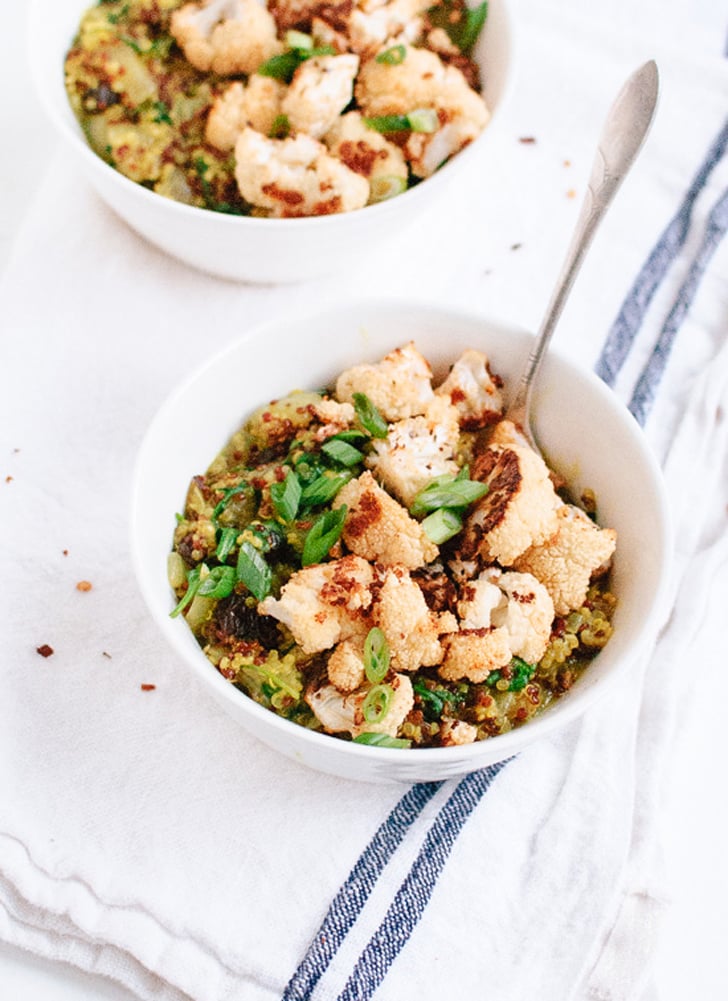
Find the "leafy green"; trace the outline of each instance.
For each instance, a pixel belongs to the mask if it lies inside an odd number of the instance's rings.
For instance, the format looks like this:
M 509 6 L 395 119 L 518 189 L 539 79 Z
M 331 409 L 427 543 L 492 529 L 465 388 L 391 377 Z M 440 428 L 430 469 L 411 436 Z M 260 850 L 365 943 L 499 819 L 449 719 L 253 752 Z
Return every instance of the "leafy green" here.
M 236 572 L 237 580 L 242 582 L 258 601 L 262 601 L 270 592 L 272 577 L 272 572 L 270 567 L 257 549 L 249 542 L 245 541 L 241 545 L 238 557 Z
M 326 511 L 320 516 L 306 535 L 301 559 L 302 567 L 322 562 L 341 535 L 347 511 L 346 505 L 342 505 L 338 509 Z

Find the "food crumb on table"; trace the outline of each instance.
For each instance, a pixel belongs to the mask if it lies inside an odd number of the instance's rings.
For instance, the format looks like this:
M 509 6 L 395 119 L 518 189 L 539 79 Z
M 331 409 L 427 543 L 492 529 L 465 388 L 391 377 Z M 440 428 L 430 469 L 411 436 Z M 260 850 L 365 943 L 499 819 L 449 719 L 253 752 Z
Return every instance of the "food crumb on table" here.
M 54 654 L 54 650 L 49 644 L 43 644 L 36 648 L 37 653 L 41 655 L 42 657 L 47 658 Z

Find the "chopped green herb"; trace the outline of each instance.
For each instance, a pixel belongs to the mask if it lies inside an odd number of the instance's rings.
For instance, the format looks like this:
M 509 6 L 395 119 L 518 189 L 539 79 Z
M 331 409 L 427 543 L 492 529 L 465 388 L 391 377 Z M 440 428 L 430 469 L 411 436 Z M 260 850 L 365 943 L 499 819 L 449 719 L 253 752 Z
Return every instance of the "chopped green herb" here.
M 380 52 L 375 58 L 375 62 L 388 65 L 398 65 L 402 63 L 406 56 L 406 49 L 405 45 L 400 44 Z
M 270 592 L 272 573 L 270 568 L 261 554 L 251 543 L 246 541 L 241 544 L 237 564 L 237 580 L 242 582 L 258 601 L 262 601 Z
M 388 433 L 388 425 L 376 407 L 365 393 L 353 393 L 353 400 L 357 417 L 362 426 L 373 438 L 382 439 L 386 438 Z
M 122 36 L 121 41 L 134 51 L 137 55 L 142 55 L 143 51 L 136 39 L 129 36 Z
M 416 517 L 441 508 L 457 508 L 466 507 L 486 494 L 488 489 L 486 484 L 476 481 L 459 478 L 459 476 L 439 476 L 417 493 L 410 507 L 410 512 Z
M 220 563 L 224 563 L 236 545 L 239 529 L 232 527 L 222 527 L 216 551 L 216 557 Z
M 364 455 L 356 448 L 352 445 L 340 439 L 333 438 L 328 440 L 323 444 L 321 449 L 324 454 L 332 460 L 346 467 L 352 467 L 364 461 Z
M 214 523 L 219 517 L 233 498 L 249 489 L 248 484 L 242 483 L 236 486 L 226 489 L 222 498 L 213 510 L 211 518 Z
M 361 431 L 354 429 L 339 432 L 332 437 L 329 441 L 344 441 L 350 444 L 360 445 L 366 443 L 368 439 L 367 435 Z
M 439 718 L 443 713 L 446 703 L 451 703 L 454 707 L 464 700 L 466 694 L 462 693 L 455 693 L 443 688 L 430 689 L 423 680 L 416 680 L 413 684 L 413 689 L 435 718 Z
M 153 105 L 155 112 L 154 121 L 158 123 L 165 123 L 171 125 L 173 124 L 172 119 L 170 116 L 169 109 L 165 102 L 161 101 L 156 101 Z
M 300 482 L 293 470 L 288 469 L 285 480 L 271 484 L 270 491 L 271 499 L 276 512 L 285 523 L 290 523 L 295 519 L 301 499 L 302 493 Z
M 376 684 L 368 692 L 361 706 L 362 713 L 366 722 L 370 724 L 378 723 L 385 718 L 389 710 L 394 694 L 393 690 L 390 685 Z
M 285 43 L 288 49 L 294 50 L 298 49 L 303 50 L 313 50 L 313 39 L 311 35 L 297 30 L 288 30 L 285 34 Z
M 411 741 L 401 738 L 392 737 L 386 734 L 373 732 L 364 732 L 355 737 L 353 742 L 365 745 L 392 748 L 411 748 Z
M 327 511 L 319 517 L 307 534 L 305 539 L 301 561 L 303 567 L 322 562 L 341 535 L 347 511 L 346 505 L 342 505 L 338 509 Z
M 364 645 L 364 663 L 367 680 L 374 685 L 382 681 L 389 669 L 390 661 L 390 651 L 385 635 L 379 627 L 373 627 L 368 633 Z
M 313 507 L 328 503 L 333 500 L 341 488 L 351 479 L 353 474 L 347 470 L 339 473 L 323 474 L 318 476 L 304 487 L 301 494 L 301 505 L 307 507 Z
M 256 71 L 260 75 L 274 78 L 290 84 L 295 72 L 302 63 L 309 58 L 320 55 L 336 55 L 336 50 L 331 46 L 322 46 L 315 48 L 295 48 L 283 53 L 273 56 L 264 62 Z
M 274 119 L 269 132 L 269 138 L 286 139 L 290 133 L 290 122 L 288 116 L 284 114 L 278 114 Z
M 428 18 L 433 27 L 444 29 L 451 41 L 466 55 L 470 55 L 479 37 L 488 15 L 488 5 L 487 0 L 476 7 L 471 9 L 461 4 L 454 3 L 450 0 L 441 0 L 438 4 L 428 10 Z
M 439 127 L 439 118 L 436 110 L 432 108 L 421 108 L 408 113 L 407 117 L 412 131 L 420 133 L 434 133 Z
M 373 202 L 380 202 L 400 194 L 406 190 L 407 186 L 407 179 L 403 177 L 394 175 L 380 175 L 371 178 L 370 185 L 370 200 Z
M 177 605 L 170 614 L 170 617 L 176 617 L 191 603 L 197 592 L 200 586 L 201 566 L 197 566 L 189 571 L 187 577 L 187 590 Z
M 536 671 L 536 666 L 529 664 L 518 657 L 514 657 L 509 666 L 510 667 L 507 691 L 517 691 L 521 690 L 529 683 Z M 499 681 L 504 678 L 503 669 L 498 669 L 490 672 L 485 681 L 486 684 L 492 687 L 496 686 Z
M 208 575 L 201 581 L 197 591 L 198 595 L 212 598 L 219 599 L 229 596 L 232 592 L 235 586 L 236 580 L 236 569 L 230 566 L 220 566 L 212 569 Z
M 387 115 L 364 117 L 363 121 L 366 127 L 381 133 L 390 133 L 408 131 L 427 133 L 435 132 L 439 126 L 439 120 L 436 110 L 431 108 L 420 108 L 412 111 L 405 115 Z

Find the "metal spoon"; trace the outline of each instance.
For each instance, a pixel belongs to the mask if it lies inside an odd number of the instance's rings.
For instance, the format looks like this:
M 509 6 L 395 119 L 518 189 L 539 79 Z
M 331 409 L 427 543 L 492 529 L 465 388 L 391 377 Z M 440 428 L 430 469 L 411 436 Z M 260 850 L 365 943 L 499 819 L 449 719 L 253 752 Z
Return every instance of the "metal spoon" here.
M 633 163 L 644 141 L 654 116 L 658 95 L 659 81 L 656 63 L 650 60 L 633 74 L 622 87 L 607 116 L 598 145 L 587 190 L 573 237 L 547 311 L 535 342 L 522 373 L 514 396 L 504 418 L 517 425 L 532 447 L 539 451 L 532 432 L 530 418 L 531 392 L 543 358 L 584 257 L 598 226 L 620 185 Z

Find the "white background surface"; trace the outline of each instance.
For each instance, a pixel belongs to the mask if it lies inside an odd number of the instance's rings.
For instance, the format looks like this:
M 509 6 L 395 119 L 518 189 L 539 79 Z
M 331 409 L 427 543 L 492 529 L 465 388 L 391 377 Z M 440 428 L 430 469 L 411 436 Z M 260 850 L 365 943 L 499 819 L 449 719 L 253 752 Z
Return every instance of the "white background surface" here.
M 683 709 L 680 744 L 669 801 L 664 804 L 662 834 L 671 891 L 671 904 L 664 926 L 656 973 L 657 991 L 647 1001 L 683 1001 L 694 998 L 711 1001 L 728 997 L 728 970 L 724 959 L 728 929 L 728 818 L 724 770 L 728 749 L 723 707 L 726 664 L 724 632 L 725 598 L 728 593 L 728 579 L 716 582 L 714 607 L 706 610 L 705 628 L 714 634 L 715 663 L 704 668 L 706 683 L 693 694 Z M 6 4 L 3 12 L 6 41 L 0 66 L 3 154 L 0 158 L 0 270 L 6 265 L 17 232 L 34 191 L 41 180 L 56 141 L 41 112 L 26 68 L 24 48 L 17 40 L 23 36 L 24 4 Z M 90 997 L 104 1001 L 123 1001 L 132 995 L 108 982 L 50 964 L 0 944 L 0 998 L 10 1001 L 31 997 L 53 1001 L 74 1001 Z

